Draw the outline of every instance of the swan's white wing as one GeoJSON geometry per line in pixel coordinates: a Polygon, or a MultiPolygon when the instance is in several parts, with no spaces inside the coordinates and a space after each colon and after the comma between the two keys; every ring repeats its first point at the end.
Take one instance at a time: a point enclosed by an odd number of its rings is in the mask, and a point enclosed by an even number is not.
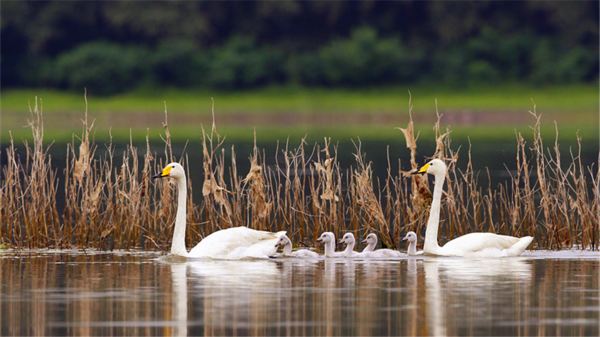
{"type": "Polygon", "coordinates": [[[449,255],[468,255],[472,254],[484,256],[512,256],[520,254],[527,246],[531,242],[530,237],[521,238],[491,233],[470,233],[450,241],[443,246],[441,250],[449,255]],[[511,249],[515,246],[519,249],[511,249]],[[524,245],[522,250],[519,248],[524,245]]]}
{"type": "Polygon", "coordinates": [[[306,249],[298,249],[300,250],[293,251],[291,254],[291,256],[301,258],[319,258],[320,256],[319,254],[313,251],[306,249]]]}
{"type": "Polygon", "coordinates": [[[491,248],[502,249],[508,248],[518,241],[518,238],[509,236],[500,235],[492,233],[469,233],[448,242],[442,247],[444,250],[448,250],[466,252],[473,252],[491,248]]]}
{"type": "Polygon", "coordinates": [[[268,257],[276,252],[275,245],[279,236],[284,235],[286,232],[279,232],[275,233],[255,230],[243,226],[220,230],[209,235],[199,242],[188,254],[189,257],[205,257],[231,259],[249,257],[268,257]]]}
{"type": "Polygon", "coordinates": [[[352,251],[347,253],[343,251],[339,252],[335,252],[333,257],[352,258],[352,259],[359,258],[366,258],[370,257],[371,251],[367,252],[362,252],[352,251]]]}
{"type": "Polygon", "coordinates": [[[361,253],[363,257],[372,258],[384,259],[387,258],[396,258],[400,257],[407,256],[407,255],[396,250],[390,249],[377,249],[375,250],[361,253]]]}
{"type": "Polygon", "coordinates": [[[330,258],[342,258],[347,257],[345,253],[346,252],[340,251],[333,251],[330,256],[325,256],[323,257],[330,258]]]}
{"type": "Polygon", "coordinates": [[[252,258],[268,258],[275,254],[277,250],[276,244],[278,240],[278,237],[273,239],[267,239],[261,240],[252,244],[248,246],[240,246],[234,249],[223,258],[233,259],[252,258]]]}

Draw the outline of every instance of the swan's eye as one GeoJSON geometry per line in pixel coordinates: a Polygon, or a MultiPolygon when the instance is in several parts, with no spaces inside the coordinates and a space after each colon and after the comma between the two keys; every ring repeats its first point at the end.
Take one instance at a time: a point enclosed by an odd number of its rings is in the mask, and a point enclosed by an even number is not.
{"type": "Polygon", "coordinates": [[[173,165],[170,167],[174,169],[175,167],[175,165],[173,165]]]}

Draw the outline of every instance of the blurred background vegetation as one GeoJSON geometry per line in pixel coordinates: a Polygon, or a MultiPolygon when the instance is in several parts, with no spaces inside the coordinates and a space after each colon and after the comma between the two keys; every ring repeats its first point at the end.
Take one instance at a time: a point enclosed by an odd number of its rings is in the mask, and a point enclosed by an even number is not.
{"type": "Polygon", "coordinates": [[[441,83],[456,86],[463,86],[503,82],[515,82],[539,85],[591,82],[598,80],[598,1],[559,2],[549,1],[401,2],[357,1],[353,2],[291,1],[230,2],[154,1],[149,2],[123,1],[72,2],[68,1],[6,1],[2,3],[2,87],[49,87],[80,91],[86,86],[91,94],[108,95],[143,87],[192,87],[234,90],[272,85],[291,84],[314,87],[362,87],[395,84],[441,83]]]}
{"type": "MultiPolygon", "coordinates": [[[[88,93],[90,113],[95,118],[100,138],[106,138],[109,127],[117,138],[143,138],[149,128],[154,138],[160,130],[166,101],[175,137],[182,140],[200,137],[199,126],[211,122],[211,97],[215,98],[219,126],[234,138],[251,139],[253,126],[268,139],[309,134],[319,139],[324,135],[395,139],[400,135],[392,128],[407,122],[409,95],[412,91],[416,124],[431,135],[431,124],[435,119],[436,99],[445,124],[455,129],[455,135],[513,139],[515,127],[525,129],[532,121],[527,111],[533,107],[532,98],[545,115],[544,134],[554,135],[552,120],[557,120],[572,139],[577,128],[587,137],[598,138],[598,1],[409,1],[395,2],[373,1],[287,1],[244,2],[190,1],[1,1],[1,131],[12,130],[17,138],[26,137],[29,131],[24,126],[35,96],[42,98],[47,125],[46,133],[51,139],[69,140],[73,131],[80,128],[84,88],[88,93]]],[[[0,139],[7,140],[8,132],[0,132],[0,139]]]]}

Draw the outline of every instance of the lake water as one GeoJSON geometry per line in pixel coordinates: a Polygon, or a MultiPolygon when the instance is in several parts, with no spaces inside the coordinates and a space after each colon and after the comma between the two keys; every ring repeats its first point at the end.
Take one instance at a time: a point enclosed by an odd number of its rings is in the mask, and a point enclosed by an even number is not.
{"type": "Polygon", "coordinates": [[[159,335],[406,335],[501,335],[512,336],[545,335],[598,336],[600,332],[599,253],[586,251],[527,252],[524,257],[497,259],[431,258],[413,258],[393,261],[325,260],[196,261],[184,262],[162,257],[157,252],[39,251],[3,251],[0,255],[0,335],[152,336],[159,335]]]}

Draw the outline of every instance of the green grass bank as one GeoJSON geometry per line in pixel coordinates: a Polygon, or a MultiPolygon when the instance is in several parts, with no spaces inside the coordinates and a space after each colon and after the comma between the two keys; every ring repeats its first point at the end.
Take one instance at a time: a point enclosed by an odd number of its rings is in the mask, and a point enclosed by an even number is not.
{"type": "MultiPolygon", "coordinates": [[[[199,139],[201,135],[200,126],[211,124],[211,98],[214,99],[216,119],[220,130],[231,139],[238,140],[252,139],[254,128],[261,139],[276,139],[330,136],[336,138],[360,137],[365,138],[392,138],[399,132],[393,127],[404,125],[408,119],[409,99],[412,95],[413,114],[417,128],[426,136],[431,135],[431,122],[435,120],[436,102],[438,111],[444,115],[442,122],[453,129],[453,137],[490,138],[512,138],[515,130],[524,131],[533,120],[528,113],[535,103],[538,112],[543,114],[543,135],[554,135],[553,121],[557,121],[562,134],[569,137],[579,130],[583,137],[598,137],[598,88],[597,84],[542,87],[532,87],[513,84],[496,86],[455,88],[422,86],[361,89],[313,89],[289,87],[274,87],[238,92],[222,92],[202,90],[148,89],[107,97],[87,95],[89,116],[96,121],[96,138],[101,139],[127,140],[130,136],[143,137],[148,133],[152,139],[158,137],[164,117],[165,103],[169,114],[169,123],[175,140],[199,139]]],[[[25,126],[29,113],[28,104],[33,105],[37,96],[41,101],[45,118],[46,137],[59,142],[71,139],[71,133],[79,131],[85,106],[83,94],[41,89],[2,90],[1,97],[2,127],[1,139],[6,142],[10,129],[17,139],[27,138],[30,132],[25,126]]]]}

